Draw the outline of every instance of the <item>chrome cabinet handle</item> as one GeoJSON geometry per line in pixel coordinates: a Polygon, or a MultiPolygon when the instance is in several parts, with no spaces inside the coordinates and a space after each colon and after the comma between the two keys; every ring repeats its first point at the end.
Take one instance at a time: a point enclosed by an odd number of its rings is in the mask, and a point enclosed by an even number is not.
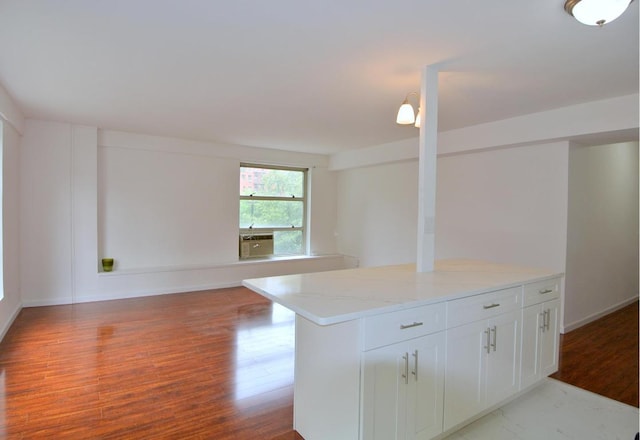
{"type": "Polygon", "coordinates": [[[408,384],[408,354],[406,351],[404,355],[403,354],[404,366],[404,372],[402,375],[405,381],[405,384],[408,384]]]}
{"type": "Polygon", "coordinates": [[[402,330],[423,325],[423,322],[414,322],[411,324],[402,324],[400,325],[400,329],[402,330]]]}
{"type": "Polygon", "coordinates": [[[544,289],[539,290],[539,294],[547,294],[553,292],[553,289],[546,288],[544,289]]]}
{"type": "Polygon", "coordinates": [[[418,380],[418,351],[417,349],[413,352],[414,362],[414,370],[412,373],[414,376],[416,383],[418,380]]]}
{"type": "Polygon", "coordinates": [[[498,303],[493,303],[490,305],[483,305],[483,307],[485,310],[487,309],[496,308],[494,307],[498,307],[501,305],[498,303]]]}
{"type": "Polygon", "coordinates": [[[550,329],[550,322],[551,314],[550,316],[551,311],[550,309],[546,309],[540,314],[542,318],[542,323],[540,327],[542,331],[542,332],[549,331],[550,329]]]}
{"type": "Polygon", "coordinates": [[[548,308],[545,312],[546,316],[546,320],[545,327],[548,332],[550,329],[550,320],[551,316],[550,314],[551,310],[549,309],[548,308]]]}
{"type": "Polygon", "coordinates": [[[483,347],[485,348],[488,355],[490,352],[491,345],[490,340],[490,328],[487,328],[484,332],[486,335],[487,345],[483,347]]]}
{"type": "Polygon", "coordinates": [[[493,343],[491,344],[491,348],[492,346],[494,352],[496,351],[497,343],[497,326],[495,326],[489,331],[493,332],[493,343]]]}

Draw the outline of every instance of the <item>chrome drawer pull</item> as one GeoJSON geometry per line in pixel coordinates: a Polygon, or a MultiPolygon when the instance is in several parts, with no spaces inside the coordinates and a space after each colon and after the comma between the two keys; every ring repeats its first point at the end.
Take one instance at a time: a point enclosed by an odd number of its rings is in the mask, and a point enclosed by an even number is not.
{"type": "Polygon", "coordinates": [[[402,329],[402,330],[414,327],[421,326],[423,325],[423,322],[413,322],[412,324],[402,325],[400,325],[400,329],[402,329]]]}
{"type": "Polygon", "coordinates": [[[490,305],[485,305],[482,307],[486,310],[487,309],[496,308],[494,307],[498,307],[501,305],[498,303],[494,303],[490,305]]]}
{"type": "Polygon", "coordinates": [[[543,289],[539,290],[539,294],[547,294],[553,292],[553,289],[545,288],[547,289],[543,289]]]}

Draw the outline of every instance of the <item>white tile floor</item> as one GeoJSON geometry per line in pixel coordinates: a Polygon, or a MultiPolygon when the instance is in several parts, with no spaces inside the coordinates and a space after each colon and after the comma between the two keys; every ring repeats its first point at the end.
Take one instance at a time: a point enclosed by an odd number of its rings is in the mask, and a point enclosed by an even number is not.
{"type": "Polygon", "coordinates": [[[490,413],[459,431],[447,437],[446,440],[566,440],[570,439],[583,440],[606,440],[610,439],[633,440],[639,429],[639,409],[598,395],[552,379],[547,379],[543,384],[501,408],[490,413]]]}

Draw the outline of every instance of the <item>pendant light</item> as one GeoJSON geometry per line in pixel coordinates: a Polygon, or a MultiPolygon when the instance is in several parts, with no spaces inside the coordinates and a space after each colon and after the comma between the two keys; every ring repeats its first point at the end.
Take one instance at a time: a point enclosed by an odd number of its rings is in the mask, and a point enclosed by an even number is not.
{"type": "Polygon", "coordinates": [[[566,0],[564,7],[565,11],[584,24],[592,26],[601,26],[612,21],[621,16],[633,0],[566,0]]]}
{"type": "Polygon", "coordinates": [[[402,125],[406,125],[415,124],[415,127],[420,127],[420,116],[421,108],[418,109],[418,116],[416,117],[413,106],[409,102],[409,97],[413,95],[417,97],[419,96],[417,92],[410,92],[406,97],[399,109],[397,114],[396,123],[402,125]]]}

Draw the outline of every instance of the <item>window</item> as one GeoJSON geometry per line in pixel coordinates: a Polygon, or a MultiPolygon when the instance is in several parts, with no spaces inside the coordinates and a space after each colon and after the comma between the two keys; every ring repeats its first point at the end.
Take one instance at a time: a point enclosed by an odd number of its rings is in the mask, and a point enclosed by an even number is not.
{"type": "Polygon", "coordinates": [[[239,224],[240,236],[246,239],[254,237],[264,240],[273,234],[273,255],[300,255],[305,253],[306,195],[306,182],[307,170],[303,169],[241,164],[240,175],[240,197],[239,224]]]}

